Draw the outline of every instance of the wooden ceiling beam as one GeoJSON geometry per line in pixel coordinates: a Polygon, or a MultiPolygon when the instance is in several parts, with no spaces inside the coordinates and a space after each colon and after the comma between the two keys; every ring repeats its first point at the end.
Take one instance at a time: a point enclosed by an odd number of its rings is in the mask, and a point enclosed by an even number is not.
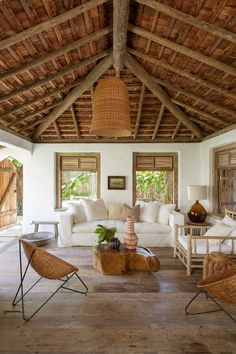
{"type": "Polygon", "coordinates": [[[163,88],[156,83],[148,72],[129,54],[126,54],[125,60],[125,64],[129,69],[130,71],[134,73],[145,86],[164,104],[169,111],[189,129],[190,129],[197,138],[202,138],[203,136],[202,131],[193,122],[189,120],[185,113],[176,105],[173,103],[168,95],[163,89],[163,88]]]}
{"type": "Polygon", "coordinates": [[[0,122],[3,118],[3,120],[10,117],[9,116],[15,113],[20,110],[22,110],[28,106],[31,106],[38,102],[62,92],[63,92],[80,84],[82,80],[83,79],[79,79],[75,81],[73,81],[73,82],[58,88],[54,90],[50,91],[43,95],[39,95],[35,98],[31,100],[27,101],[20,105],[14,107],[8,111],[1,114],[0,117],[0,122]]]}
{"type": "Polygon", "coordinates": [[[105,73],[113,63],[112,56],[110,55],[106,58],[105,58],[93,68],[89,74],[88,74],[83,82],[72,90],[64,99],[62,103],[53,110],[45,119],[42,123],[38,125],[33,135],[33,139],[37,139],[51,124],[53,122],[64,112],[87,90],[90,88],[93,83],[97,81],[100,76],[105,73]]]}
{"type": "MultiPolygon", "coordinates": [[[[189,137],[180,137],[175,139],[174,141],[170,138],[165,138],[161,137],[151,141],[150,139],[146,138],[141,138],[135,141],[133,138],[111,139],[100,138],[99,140],[91,138],[84,138],[80,140],[80,143],[89,144],[105,143],[110,144],[118,143],[119,144],[124,144],[129,143],[134,144],[138,142],[139,143],[143,143],[147,144],[152,143],[183,143],[194,143],[199,142],[202,140],[195,138],[194,138],[190,141],[189,142],[189,137]]],[[[48,138],[44,140],[38,139],[35,140],[34,143],[61,143],[59,142],[68,143],[78,143],[78,142],[77,138],[70,138],[66,139],[65,137],[62,141],[60,141],[54,138],[48,138]]]]}
{"type": "Polygon", "coordinates": [[[207,128],[209,130],[214,132],[217,131],[217,127],[216,129],[212,124],[205,123],[207,122],[201,121],[201,120],[191,116],[188,117],[194,122],[203,127],[207,128]]]}
{"type": "Polygon", "coordinates": [[[79,140],[80,136],[80,133],[78,124],[77,119],[75,112],[75,109],[73,103],[70,107],[72,117],[76,132],[77,137],[79,140]]]}
{"type": "Polygon", "coordinates": [[[62,136],[61,135],[60,130],[56,121],[54,121],[53,124],[54,127],[59,140],[62,140],[62,136]]]}
{"type": "Polygon", "coordinates": [[[227,124],[225,121],[220,118],[214,116],[209,113],[203,111],[198,109],[191,105],[185,103],[176,99],[171,98],[172,102],[173,102],[179,106],[183,107],[200,115],[205,117],[206,118],[210,119],[211,121],[215,121],[215,122],[224,126],[228,125],[227,124]]]}
{"type": "Polygon", "coordinates": [[[36,25],[16,34],[16,35],[3,39],[0,43],[0,50],[7,48],[28,38],[48,30],[55,26],[56,26],[74,17],[82,14],[108,1],[109,0],[91,0],[76,7],[57,16],[36,25]]]}
{"type": "Polygon", "coordinates": [[[152,138],[153,141],[156,138],[159,128],[163,114],[164,114],[165,106],[166,105],[162,104],[159,112],[158,115],[154,130],[152,138]]]}
{"type": "Polygon", "coordinates": [[[6,95],[0,97],[0,103],[4,102],[18,95],[20,95],[24,93],[29,90],[31,90],[35,88],[40,85],[43,85],[47,83],[56,79],[58,79],[70,73],[74,70],[77,70],[88,65],[93,63],[102,58],[103,58],[109,54],[110,52],[111,51],[107,50],[103,52],[91,57],[85,59],[78,63],[67,66],[63,69],[62,70],[44,78],[44,79],[37,80],[31,84],[23,86],[23,87],[17,90],[13,91],[6,95]]]}
{"type": "Polygon", "coordinates": [[[124,68],[124,57],[126,53],[127,32],[129,16],[129,12],[130,0],[113,0],[113,60],[114,64],[113,65],[116,71],[119,77],[120,70],[124,68]]]}
{"type": "Polygon", "coordinates": [[[144,84],[142,84],[139,100],[138,110],[137,115],[135,127],[135,130],[133,138],[136,139],[138,132],[140,124],[142,112],[143,103],[144,99],[145,89],[146,89],[144,84]]]}
{"type": "Polygon", "coordinates": [[[99,30],[84,37],[72,42],[61,48],[55,50],[45,55],[45,53],[40,57],[35,60],[33,60],[16,68],[11,69],[2,73],[0,73],[0,80],[3,80],[8,78],[14,75],[17,75],[27,70],[29,70],[36,66],[40,65],[48,61],[52,60],[61,55],[74,49],[76,49],[80,47],[93,41],[95,41],[103,36],[112,32],[112,28],[113,27],[109,26],[107,27],[99,30]]]}
{"type": "Polygon", "coordinates": [[[173,139],[171,140],[174,140],[179,130],[181,123],[179,120],[176,125],[175,129],[171,138],[173,139]]]}
{"type": "Polygon", "coordinates": [[[137,57],[141,59],[162,67],[175,73],[176,74],[180,75],[194,82],[211,90],[215,90],[221,94],[231,98],[236,99],[236,93],[221,87],[218,85],[212,82],[204,80],[197,76],[192,74],[189,72],[182,69],[178,68],[175,66],[146,54],[141,53],[135,49],[129,48],[128,47],[127,51],[137,57]]]}
{"type": "Polygon", "coordinates": [[[196,95],[195,94],[185,90],[180,87],[164,81],[158,78],[154,77],[153,76],[153,80],[154,80],[160,85],[168,88],[182,94],[195,100],[205,105],[210,106],[217,110],[221,110],[222,112],[226,113],[235,117],[236,115],[236,111],[233,110],[233,109],[222,106],[212,101],[206,99],[200,96],[196,95]]]}
{"type": "Polygon", "coordinates": [[[219,37],[235,44],[236,44],[236,34],[219,27],[215,25],[211,24],[192,16],[182,12],[174,8],[161,3],[157,1],[149,0],[135,0],[135,2],[148,6],[157,11],[164,13],[164,14],[174,18],[195,27],[219,37]]]}
{"type": "Polygon", "coordinates": [[[128,30],[135,34],[136,34],[148,40],[152,40],[154,42],[164,46],[173,50],[177,52],[192,58],[193,59],[201,62],[205,64],[213,67],[229,74],[236,76],[236,68],[230,65],[221,62],[217,60],[202,54],[172,41],[163,37],[161,37],[148,31],[147,30],[137,26],[129,24],[128,26],[128,30]]]}

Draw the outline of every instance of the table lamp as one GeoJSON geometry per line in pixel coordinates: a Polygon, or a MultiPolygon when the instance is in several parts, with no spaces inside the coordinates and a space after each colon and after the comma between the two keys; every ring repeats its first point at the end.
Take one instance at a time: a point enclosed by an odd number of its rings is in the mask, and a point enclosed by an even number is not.
{"type": "Polygon", "coordinates": [[[205,209],[199,202],[199,200],[203,200],[207,199],[207,186],[197,185],[191,185],[187,187],[188,200],[196,200],[196,201],[192,206],[188,212],[188,217],[191,222],[198,223],[202,223],[206,220],[207,214],[206,210],[205,209]]]}

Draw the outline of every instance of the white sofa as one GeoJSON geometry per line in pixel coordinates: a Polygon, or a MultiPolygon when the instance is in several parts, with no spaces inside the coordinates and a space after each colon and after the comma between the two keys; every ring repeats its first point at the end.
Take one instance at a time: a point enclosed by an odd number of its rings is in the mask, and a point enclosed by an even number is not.
{"type": "MultiPolygon", "coordinates": [[[[58,247],[85,246],[92,246],[97,244],[97,236],[94,232],[98,224],[101,224],[107,227],[117,227],[117,232],[115,236],[119,238],[122,243],[127,229],[127,222],[118,220],[107,219],[107,218],[92,220],[91,215],[85,220],[85,217],[80,218],[76,218],[72,211],[67,211],[60,214],[60,233],[58,239],[58,247]]],[[[141,217],[141,221],[135,223],[135,231],[138,237],[138,245],[145,247],[164,247],[173,246],[174,243],[173,232],[175,224],[184,224],[184,215],[175,211],[171,211],[168,215],[164,215],[168,223],[159,223],[155,218],[155,222],[144,222],[141,217]]],[[[101,211],[102,208],[97,208],[98,212],[101,211]]],[[[148,217],[148,221],[152,221],[152,218],[148,217]]]]}

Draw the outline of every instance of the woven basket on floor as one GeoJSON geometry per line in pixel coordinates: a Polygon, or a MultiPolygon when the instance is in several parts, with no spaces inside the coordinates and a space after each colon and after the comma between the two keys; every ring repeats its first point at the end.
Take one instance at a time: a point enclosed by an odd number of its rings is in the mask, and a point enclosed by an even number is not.
{"type": "Polygon", "coordinates": [[[205,279],[198,283],[198,287],[203,289],[213,297],[224,303],[232,304],[236,304],[236,267],[235,265],[233,266],[225,269],[205,279]]]}

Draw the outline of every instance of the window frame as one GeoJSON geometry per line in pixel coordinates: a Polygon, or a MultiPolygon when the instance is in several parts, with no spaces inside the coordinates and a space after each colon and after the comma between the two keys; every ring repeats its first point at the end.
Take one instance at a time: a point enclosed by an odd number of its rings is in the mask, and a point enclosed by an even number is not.
{"type": "MultiPolygon", "coordinates": [[[[173,153],[167,153],[169,152],[164,153],[154,152],[145,152],[147,153],[141,152],[133,152],[133,172],[132,176],[133,182],[132,195],[133,205],[135,205],[136,199],[136,158],[140,156],[155,157],[172,157],[173,164],[172,168],[173,176],[173,202],[176,206],[177,209],[178,207],[178,154],[177,152],[173,153]]],[[[156,169],[158,170],[153,170],[156,171],[163,171],[163,169],[156,169]]]]}
{"type": "MultiPolygon", "coordinates": [[[[94,152],[88,153],[83,153],[77,152],[79,153],[56,153],[56,182],[55,186],[56,190],[56,200],[55,205],[56,203],[55,209],[62,209],[61,191],[62,179],[61,158],[62,157],[95,157],[96,159],[96,163],[97,183],[97,199],[101,198],[100,197],[101,190],[100,183],[101,178],[100,161],[100,153],[92,153],[94,152]]],[[[78,169],[78,171],[82,171],[80,170],[78,169]]],[[[88,171],[90,170],[85,170],[88,171]]]]}

